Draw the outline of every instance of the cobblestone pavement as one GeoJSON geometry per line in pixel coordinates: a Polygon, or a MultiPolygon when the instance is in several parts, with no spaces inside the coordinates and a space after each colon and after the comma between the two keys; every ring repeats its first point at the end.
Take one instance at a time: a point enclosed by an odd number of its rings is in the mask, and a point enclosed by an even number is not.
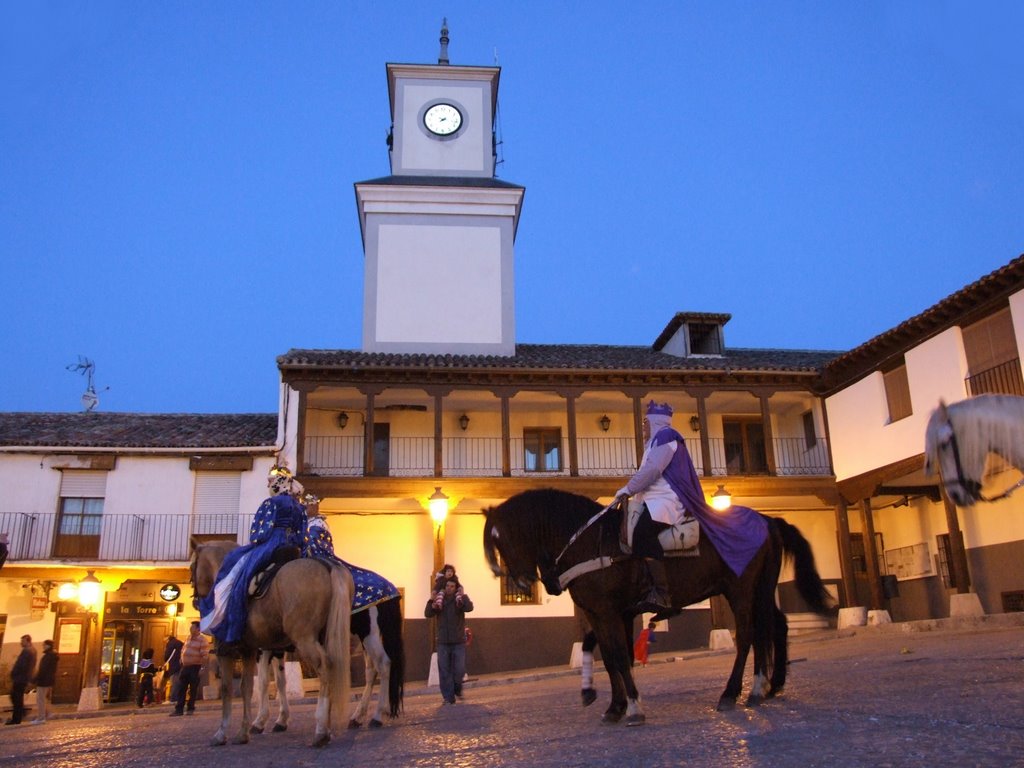
{"type": "Polygon", "coordinates": [[[403,716],[379,730],[340,731],[325,749],[312,749],[313,707],[308,702],[293,706],[292,725],[286,733],[255,736],[247,746],[207,747],[219,719],[219,704],[207,701],[193,717],[167,718],[168,707],[87,718],[63,717],[41,726],[0,727],[0,768],[117,768],[121,767],[260,768],[267,766],[445,766],[449,768],[501,766],[727,766],[735,768],[750,766],[999,766],[1024,765],[1024,627],[1019,623],[910,631],[910,625],[826,632],[792,642],[790,676],[785,695],[759,708],[720,713],[713,710],[731,665],[731,654],[711,653],[664,657],[636,671],[648,720],[644,727],[602,726],[599,716],[608,703],[607,679],[598,675],[599,700],[590,708],[580,707],[578,675],[561,670],[538,671],[509,680],[483,679],[467,685],[465,699],[453,706],[443,705],[439,695],[412,683],[403,716]]]}

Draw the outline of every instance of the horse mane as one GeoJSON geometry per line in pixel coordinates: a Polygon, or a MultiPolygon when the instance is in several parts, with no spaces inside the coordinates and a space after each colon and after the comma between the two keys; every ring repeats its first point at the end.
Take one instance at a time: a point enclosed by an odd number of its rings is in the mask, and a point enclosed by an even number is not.
{"type": "MultiPolygon", "coordinates": [[[[957,443],[963,468],[968,472],[975,468],[979,476],[972,479],[980,481],[989,452],[1008,460],[1021,455],[1024,444],[1024,398],[1015,396],[984,394],[946,406],[949,421],[957,437],[957,443]]],[[[930,456],[936,448],[936,433],[939,423],[933,414],[926,435],[926,447],[930,456]]]]}
{"type": "MultiPolygon", "coordinates": [[[[525,491],[498,505],[485,510],[484,548],[486,557],[492,566],[496,566],[495,543],[492,537],[492,527],[498,525],[502,527],[502,543],[519,548],[524,546],[523,536],[518,542],[510,539],[517,531],[530,532],[529,540],[533,542],[543,542],[553,547],[555,542],[564,542],[601,508],[600,504],[585,496],[561,490],[546,488],[525,491]]],[[[540,552],[529,552],[532,557],[539,559],[540,552]]]]}

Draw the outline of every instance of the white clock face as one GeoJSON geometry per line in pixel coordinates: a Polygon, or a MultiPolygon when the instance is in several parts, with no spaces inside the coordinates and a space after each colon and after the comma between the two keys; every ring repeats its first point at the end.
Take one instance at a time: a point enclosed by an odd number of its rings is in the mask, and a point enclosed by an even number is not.
{"type": "Polygon", "coordinates": [[[432,105],[425,113],[423,119],[425,127],[432,133],[439,136],[449,136],[458,131],[462,124],[462,115],[458,108],[450,104],[444,103],[432,105]]]}

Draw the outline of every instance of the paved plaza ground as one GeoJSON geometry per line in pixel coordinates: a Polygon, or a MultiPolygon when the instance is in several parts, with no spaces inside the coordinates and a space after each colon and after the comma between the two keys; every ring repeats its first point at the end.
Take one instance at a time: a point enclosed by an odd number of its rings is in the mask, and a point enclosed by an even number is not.
{"type": "Polygon", "coordinates": [[[602,725],[599,717],[608,703],[608,679],[598,673],[599,700],[590,708],[580,706],[578,674],[565,669],[540,670],[478,679],[466,685],[466,698],[455,705],[443,705],[439,693],[411,683],[403,716],[379,730],[341,730],[325,749],[312,749],[313,706],[306,701],[293,706],[292,725],[286,733],[255,736],[247,746],[208,747],[219,718],[219,702],[203,702],[194,717],[168,718],[169,706],[137,711],[125,708],[83,718],[66,711],[49,724],[0,727],[0,768],[160,768],[164,766],[255,768],[274,766],[446,766],[451,768],[501,766],[730,766],[830,766],[1024,766],[1024,615],[1002,615],[967,621],[926,622],[825,632],[793,639],[789,681],[784,696],[759,708],[720,713],[713,710],[731,665],[731,654],[702,652],[660,656],[636,673],[648,719],[645,726],[602,725]]]}

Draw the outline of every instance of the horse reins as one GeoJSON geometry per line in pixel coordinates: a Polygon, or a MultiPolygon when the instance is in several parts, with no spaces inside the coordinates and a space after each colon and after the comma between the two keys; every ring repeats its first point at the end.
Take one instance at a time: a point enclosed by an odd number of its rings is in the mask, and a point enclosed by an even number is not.
{"type": "Polygon", "coordinates": [[[561,558],[567,551],[584,532],[610,510],[618,506],[621,503],[617,497],[613,502],[598,512],[585,523],[572,535],[567,543],[556,557],[554,563],[557,567],[561,558]]]}

